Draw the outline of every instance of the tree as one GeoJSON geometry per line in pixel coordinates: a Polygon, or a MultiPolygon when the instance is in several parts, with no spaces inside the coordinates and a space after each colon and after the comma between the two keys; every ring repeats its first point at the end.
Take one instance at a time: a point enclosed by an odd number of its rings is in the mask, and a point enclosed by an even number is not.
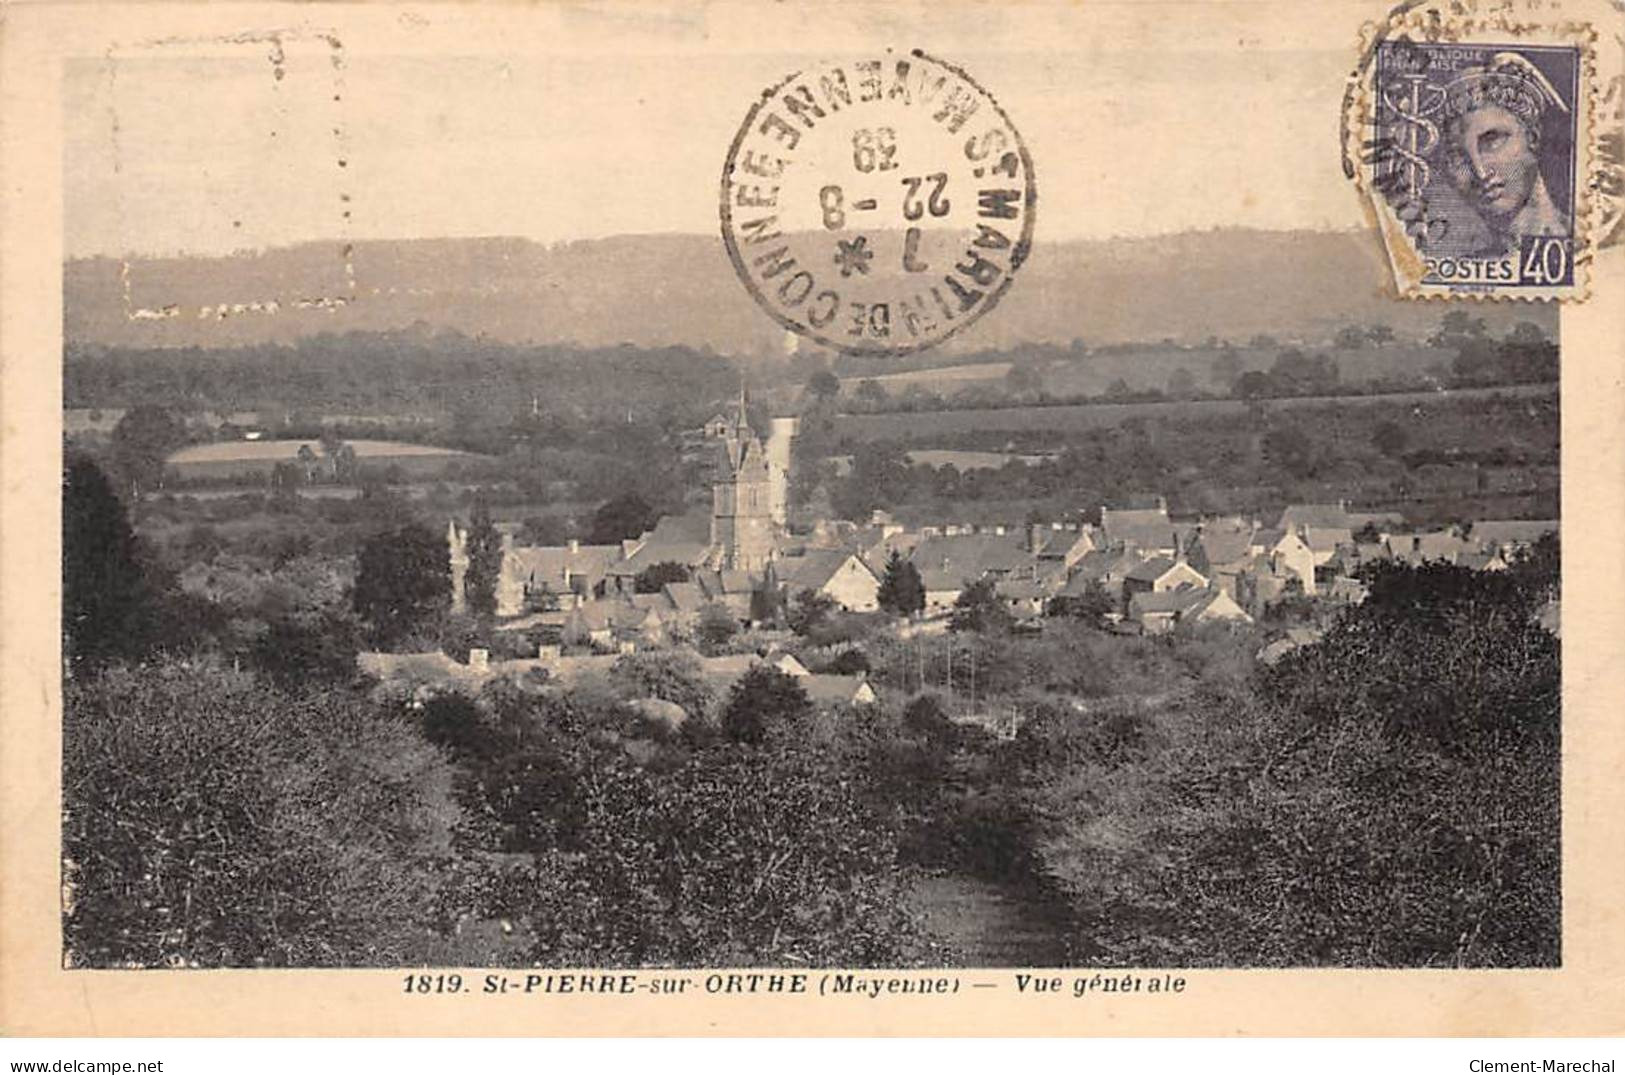
{"type": "Polygon", "coordinates": [[[880,382],[872,378],[864,378],[858,385],[855,392],[855,399],[875,409],[883,408],[889,401],[890,397],[880,382]]]}
{"type": "Polygon", "coordinates": [[[939,696],[933,693],[922,693],[910,701],[903,713],[903,724],[909,731],[927,738],[940,740],[952,737],[954,728],[939,696]]]}
{"type": "Polygon", "coordinates": [[[803,636],[811,635],[825,624],[837,607],[836,600],[825,593],[808,588],[800,591],[793,596],[786,611],[786,624],[797,634],[803,636]]]}
{"type": "Polygon", "coordinates": [[[660,516],[645,500],[633,493],[627,493],[608,500],[599,507],[593,517],[588,537],[589,543],[602,545],[617,544],[623,539],[640,535],[653,527],[660,516]]]}
{"type": "Polygon", "coordinates": [[[445,539],[420,524],[413,523],[372,536],[360,550],[352,601],[356,613],[371,626],[375,640],[384,645],[393,645],[414,631],[431,627],[449,608],[451,591],[449,553],[445,539]]]}
{"type": "Polygon", "coordinates": [[[656,698],[679,705],[689,717],[702,718],[715,702],[714,693],[696,657],[690,652],[677,651],[627,654],[621,657],[614,664],[611,674],[612,679],[629,699],[656,698]]]}
{"type": "Polygon", "coordinates": [[[1296,349],[1287,349],[1279,354],[1269,373],[1272,389],[1282,395],[1306,395],[1333,389],[1340,377],[1334,360],[1324,355],[1311,357],[1296,349]]]}
{"type": "Polygon", "coordinates": [[[354,620],[334,610],[313,616],[276,615],[269,620],[263,633],[256,636],[249,648],[248,657],[273,683],[288,689],[324,683],[338,685],[354,679],[360,638],[354,620]]]}
{"type": "Polygon", "coordinates": [[[1235,398],[1248,400],[1264,398],[1271,394],[1271,381],[1268,374],[1257,370],[1250,370],[1241,374],[1235,381],[1232,387],[1232,394],[1235,398]]]}
{"type": "Polygon", "coordinates": [[[878,593],[878,603],[882,609],[900,616],[911,616],[923,611],[925,604],[925,588],[920,573],[913,563],[902,556],[899,550],[893,549],[888,559],[878,593]]]}
{"type": "Polygon", "coordinates": [[[804,690],[794,678],[767,665],[756,665],[750,669],[734,684],[721,721],[724,733],[733,741],[759,746],[773,728],[790,725],[810,712],[811,704],[804,690]]]}
{"type": "Polygon", "coordinates": [[[1168,384],[1168,395],[1172,398],[1180,399],[1187,398],[1195,395],[1197,388],[1195,375],[1187,368],[1179,366],[1170,376],[1168,384]]]}
{"type": "Polygon", "coordinates": [[[1385,324],[1378,323],[1367,326],[1366,331],[1366,338],[1374,345],[1380,348],[1392,342],[1395,338],[1395,334],[1392,328],[1385,324]]]}
{"type": "Polygon", "coordinates": [[[1372,444],[1382,454],[1391,458],[1396,458],[1404,454],[1410,439],[1408,431],[1394,421],[1388,420],[1378,424],[1372,434],[1372,444]]]}
{"type": "Polygon", "coordinates": [[[166,459],[176,449],[186,442],[186,430],[167,408],[144,404],[131,408],[119,421],[111,434],[114,462],[129,490],[138,495],[160,486],[166,459]]]}
{"type": "Polygon", "coordinates": [[[468,610],[477,617],[489,617],[495,613],[497,604],[496,588],[502,567],[503,557],[502,536],[496,529],[485,497],[481,495],[475,499],[466,540],[467,566],[463,581],[464,597],[468,610]]]}
{"type": "Polygon", "coordinates": [[[1114,608],[1114,604],[1100,579],[1089,580],[1081,594],[1058,596],[1050,601],[1049,615],[1075,618],[1097,628],[1106,624],[1106,617],[1114,608]]]}
{"type": "Polygon", "coordinates": [[[316,453],[309,444],[301,444],[297,450],[296,457],[298,467],[306,484],[315,484],[318,476],[318,466],[316,453]]]}
{"type": "Polygon", "coordinates": [[[685,565],[671,561],[662,561],[650,565],[637,574],[634,579],[634,588],[636,593],[645,594],[660,593],[667,584],[687,582],[691,580],[691,572],[685,565]]]}
{"type": "Polygon", "coordinates": [[[548,850],[509,888],[514,902],[486,913],[525,923],[536,937],[526,962],[550,966],[906,966],[930,961],[904,894],[910,881],[890,825],[836,760],[813,748],[755,749],[724,743],[708,751],[703,764],[683,765],[666,772],[606,756],[583,778],[579,827],[587,854],[548,850]]]}
{"type": "Polygon", "coordinates": [[[520,530],[517,536],[519,544],[537,546],[554,546],[563,545],[571,535],[566,521],[557,515],[544,516],[528,516],[522,521],[520,530]]]}
{"type": "Polygon", "coordinates": [[[1528,321],[1520,321],[1515,324],[1506,337],[1507,342],[1520,345],[1535,346],[1546,344],[1548,340],[1545,330],[1535,323],[1528,321]]]}
{"type": "Polygon", "coordinates": [[[696,623],[696,633],[701,642],[713,648],[721,645],[738,633],[739,624],[733,613],[721,602],[712,602],[705,605],[701,610],[696,623]]]}
{"type": "Polygon", "coordinates": [[[1005,377],[1005,384],[1008,391],[1018,395],[1038,392],[1043,386],[1042,377],[1037,369],[1027,363],[1017,362],[1012,364],[1005,377]]]}
{"type": "Polygon", "coordinates": [[[1484,319],[1474,317],[1465,310],[1456,309],[1446,312],[1442,318],[1439,328],[1429,339],[1429,344],[1434,347],[1446,349],[1455,348],[1470,340],[1482,339],[1487,331],[1484,319]]]}
{"type": "Polygon", "coordinates": [[[1339,329],[1334,336],[1334,342],[1337,347],[1345,349],[1362,349],[1368,341],[1369,337],[1365,329],[1357,325],[1346,325],[1339,329]]]}
{"type": "Polygon", "coordinates": [[[274,463],[269,479],[272,505],[282,511],[292,511],[299,501],[298,489],[304,484],[303,471],[294,461],[283,460],[274,463]]]}
{"type": "Polygon", "coordinates": [[[345,484],[354,484],[359,476],[359,465],[354,447],[347,442],[341,442],[332,456],[333,473],[335,481],[345,484]]]}
{"type": "Polygon", "coordinates": [[[64,687],[62,854],[74,896],[63,920],[65,958],[77,967],[206,967],[395,965],[424,962],[422,939],[432,935],[455,805],[446,796],[454,778],[446,761],[404,721],[381,714],[361,695],[344,691],[279,691],[247,674],[235,674],[200,663],[162,661],[138,667],[113,668],[64,687]]]}
{"type": "Polygon", "coordinates": [[[807,380],[806,387],[807,391],[821,404],[826,403],[839,395],[841,387],[839,379],[827,369],[821,369],[807,380]]]}
{"type": "Polygon", "coordinates": [[[1308,477],[1318,464],[1318,444],[1308,432],[1295,424],[1279,424],[1270,429],[1263,438],[1263,451],[1268,460],[1294,478],[1308,477]]]}
{"type": "Polygon", "coordinates": [[[1015,619],[997,595],[994,579],[984,576],[965,587],[957,597],[950,616],[949,629],[956,632],[997,633],[1009,630],[1015,619]]]}
{"type": "Polygon", "coordinates": [[[147,643],[154,618],[154,596],[138,555],[138,541],[129,523],[124,508],[101,469],[87,457],[70,458],[64,476],[62,508],[62,624],[66,657],[75,664],[92,664],[107,658],[137,656],[147,643]]]}
{"type": "Polygon", "coordinates": [[[837,489],[833,498],[835,509],[846,519],[865,520],[873,509],[889,507],[907,495],[911,474],[907,455],[899,444],[886,441],[876,441],[858,445],[854,451],[851,471],[837,489]]]}

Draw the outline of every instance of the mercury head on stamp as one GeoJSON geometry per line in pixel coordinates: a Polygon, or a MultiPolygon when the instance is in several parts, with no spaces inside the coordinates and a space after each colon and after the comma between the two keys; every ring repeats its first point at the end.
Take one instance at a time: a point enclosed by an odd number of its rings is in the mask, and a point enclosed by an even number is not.
{"type": "Polygon", "coordinates": [[[1567,207],[1559,208],[1541,171],[1540,151],[1542,122],[1549,108],[1565,114],[1569,108],[1541,70],[1516,51],[1496,53],[1484,67],[1469,69],[1444,86],[1444,171],[1454,187],[1477,211],[1503,248],[1516,249],[1526,236],[1570,236],[1567,207]]]}
{"type": "Polygon", "coordinates": [[[749,111],[730,149],[723,172],[720,204],[723,239],[737,275],[757,304],[784,327],[839,351],[875,355],[907,353],[940,343],[995,307],[1030,250],[1036,199],[1031,158],[1007,114],[965,71],[917,51],[803,69],[765,92],[749,111]]]}

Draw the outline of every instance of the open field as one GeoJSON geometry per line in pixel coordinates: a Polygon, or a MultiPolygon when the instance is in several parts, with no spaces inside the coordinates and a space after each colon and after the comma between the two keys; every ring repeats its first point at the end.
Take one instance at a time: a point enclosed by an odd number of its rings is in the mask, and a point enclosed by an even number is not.
{"type": "MultiPolygon", "coordinates": [[[[1169,346],[1120,351],[1097,351],[1083,357],[1051,362],[1038,367],[1044,389],[1056,397],[1103,394],[1114,381],[1122,380],[1132,391],[1165,390],[1176,370],[1185,369],[1194,376],[1197,386],[1208,391],[1224,391],[1229,384],[1215,382],[1213,368],[1221,352],[1218,348],[1169,346]]],[[[1396,344],[1383,347],[1349,348],[1303,347],[1308,354],[1329,356],[1337,365],[1341,381],[1348,384],[1387,379],[1416,377],[1435,365],[1448,365],[1453,354],[1417,344],[1396,344]]],[[[1268,347],[1241,346],[1234,349],[1241,371],[1268,371],[1289,343],[1268,347]]]]}
{"type": "MultiPolygon", "coordinates": [[[[932,436],[996,430],[1017,433],[1048,432],[1063,434],[1113,426],[1127,419],[1206,418],[1247,413],[1249,403],[1237,400],[1191,400],[1177,401],[1084,404],[890,413],[865,415],[843,414],[835,419],[835,437],[859,440],[929,440],[932,436]]],[[[1353,407],[1377,404],[1421,405],[1478,398],[1540,398],[1556,394],[1556,385],[1542,384],[1476,389],[1454,389],[1373,395],[1296,397],[1263,401],[1269,410],[1325,406],[1353,407]]]]}
{"type": "MultiPolygon", "coordinates": [[[[269,473],[278,463],[296,461],[300,447],[308,445],[319,458],[323,454],[319,443],[311,440],[285,439],[275,440],[221,442],[189,446],[171,455],[165,464],[182,480],[224,478],[247,473],[269,473]]],[[[398,466],[409,475],[438,474],[447,463],[459,460],[474,461],[485,457],[452,449],[396,441],[352,440],[345,442],[352,447],[360,464],[381,467],[398,466]]]]}
{"type": "Polygon", "coordinates": [[[842,392],[852,392],[863,380],[874,380],[890,392],[898,392],[914,384],[927,391],[948,392],[967,384],[1002,381],[1012,367],[1012,362],[990,362],[937,367],[888,374],[859,376],[842,376],[840,380],[842,392]]]}

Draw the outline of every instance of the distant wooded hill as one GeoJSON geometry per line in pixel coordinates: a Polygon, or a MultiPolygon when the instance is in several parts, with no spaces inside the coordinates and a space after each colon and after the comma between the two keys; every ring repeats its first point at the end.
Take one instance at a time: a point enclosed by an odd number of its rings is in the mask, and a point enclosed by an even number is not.
{"type": "MultiPolygon", "coordinates": [[[[80,259],[65,264],[65,336],[71,343],[142,347],[217,347],[292,341],[320,332],[397,329],[420,323],[502,341],[709,348],[724,354],[778,353],[785,334],[755,307],[735,278],[718,237],[696,235],[620,236],[551,246],[515,238],[414,240],[316,243],[215,258],[80,259]]],[[[1044,243],[1041,226],[1034,253],[1000,307],[937,353],[958,354],[1026,343],[1161,341],[1244,340],[1258,334],[1316,343],[1346,324],[1384,324],[1401,337],[1427,335],[1439,322],[1437,306],[1391,299],[1381,288],[1388,270],[1373,236],[1360,232],[1212,231],[1133,240],[1044,243]]],[[[1516,320],[1531,320],[1555,334],[1554,311],[1523,304],[1485,304],[1476,311],[1497,335],[1516,320]]]]}

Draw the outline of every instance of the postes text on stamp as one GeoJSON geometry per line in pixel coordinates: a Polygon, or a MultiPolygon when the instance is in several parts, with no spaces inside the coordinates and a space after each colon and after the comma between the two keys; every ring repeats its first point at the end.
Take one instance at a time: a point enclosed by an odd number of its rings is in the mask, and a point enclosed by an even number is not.
{"type": "Polygon", "coordinates": [[[775,84],[751,107],[730,148],[722,176],[720,206],[723,238],[737,274],[755,301],[781,325],[835,350],[872,355],[903,354],[942,342],[994,308],[1031,250],[1036,198],[1032,160],[1006,112],[966,71],[917,51],[809,67],[775,84]]]}

